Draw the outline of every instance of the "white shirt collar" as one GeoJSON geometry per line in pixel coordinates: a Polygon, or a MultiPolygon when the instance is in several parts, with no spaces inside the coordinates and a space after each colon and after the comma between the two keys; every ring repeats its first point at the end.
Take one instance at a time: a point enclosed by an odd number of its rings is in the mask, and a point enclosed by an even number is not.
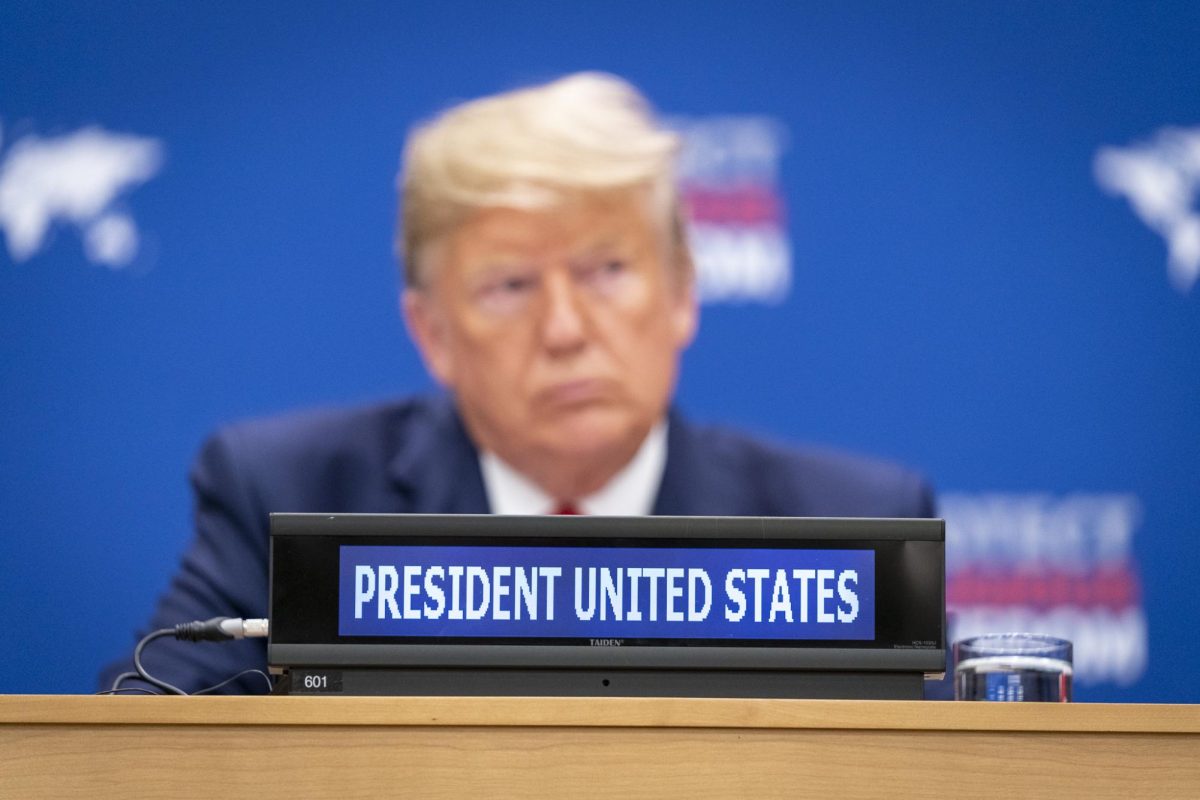
{"type": "MultiPolygon", "coordinates": [[[[597,492],[575,502],[583,514],[607,516],[645,516],[652,512],[665,466],[667,451],[667,424],[663,420],[652,429],[630,462],[597,492]]],[[[484,485],[492,513],[506,515],[538,515],[550,513],[560,500],[545,493],[542,489],[491,452],[484,452],[479,456],[484,485]]]]}

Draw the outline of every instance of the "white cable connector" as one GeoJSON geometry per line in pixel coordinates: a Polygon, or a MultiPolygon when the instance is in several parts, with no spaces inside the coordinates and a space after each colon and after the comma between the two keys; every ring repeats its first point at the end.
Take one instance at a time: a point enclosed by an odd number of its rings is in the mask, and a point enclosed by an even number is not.
{"type": "Polygon", "coordinates": [[[173,630],[176,639],[191,641],[216,641],[249,638],[262,638],[268,636],[270,622],[266,619],[251,619],[215,617],[205,621],[195,621],[176,625],[173,630]]]}
{"type": "Polygon", "coordinates": [[[268,636],[269,630],[269,621],[265,619],[226,618],[219,623],[220,630],[232,639],[255,638],[264,638],[268,636]]]}

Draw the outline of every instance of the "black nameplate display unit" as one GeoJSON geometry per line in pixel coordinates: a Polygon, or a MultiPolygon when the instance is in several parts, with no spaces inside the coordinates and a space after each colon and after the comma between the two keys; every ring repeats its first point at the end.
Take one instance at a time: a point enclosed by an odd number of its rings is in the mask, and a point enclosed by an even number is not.
{"type": "Polygon", "coordinates": [[[773,697],[920,699],[925,674],[942,672],[946,661],[943,520],[818,518],[272,514],[271,518],[269,666],[283,676],[280,691],[296,694],[773,697]]]}

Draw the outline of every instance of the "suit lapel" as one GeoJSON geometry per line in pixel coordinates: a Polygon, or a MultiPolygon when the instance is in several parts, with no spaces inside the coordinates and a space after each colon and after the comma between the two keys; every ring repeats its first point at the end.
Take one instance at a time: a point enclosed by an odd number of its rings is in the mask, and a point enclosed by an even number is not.
{"type": "Polygon", "coordinates": [[[437,398],[422,403],[410,414],[398,422],[392,444],[394,454],[388,466],[389,476],[404,499],[402,504],[408,513],[484,514],[490,512],[480,470],[477,452],[450,400],[446,398],[437,398]]]}
{"type": "Polygon", "coordinates": [[[753,477],[739,474],[736,461],[700,429],[690,424],[673,408],[668,417],[667,458],[663,476],[653,511],[654,515],[697,516],[741,515],[753,513],[746,502],[751,493],[753,477]]]}

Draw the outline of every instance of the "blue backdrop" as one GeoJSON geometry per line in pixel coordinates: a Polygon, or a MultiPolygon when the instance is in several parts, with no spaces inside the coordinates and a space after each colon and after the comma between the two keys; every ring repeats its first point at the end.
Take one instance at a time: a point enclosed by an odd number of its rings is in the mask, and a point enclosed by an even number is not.
{"type": "Polygon", "coordinates": [[[311,4],[6,2],[0,9],[0,605],[6,628],[0,692],[92,691],[96,666],[127,649],[191,535],[185,470],[202,437],[220,422],[306,405],[358,403],[430,387],[396,313],[397,278],[391,247],[399,150],[408,127],[453,101],[589,68],[630,78],[724,167],[695,166],[697,218],[730,235],[736,256],[765,243],[787,276],[769,291],[712,292],[682,378],[679,402],[694,417],[740,424],[784,439],[826,443],[897,459],[923,470],[943,493],[950,525],[951,599],[962,627],[1041,623],[1076,637],[1082,700],[1198,701],[1195,572],[1200,554],[1200,289],[1192,287],[1200,257],[1200,222],[1193,219],[1200,160],[1200,5],[1159,3],[644,3],[598,2],[311,4]],[[765,150],[735,131],[771,131],[765,150]],[[700,210],[703,190],[734,200],[700,210]],[[92,166],[63,172],[72,152],[92,166]]]}

